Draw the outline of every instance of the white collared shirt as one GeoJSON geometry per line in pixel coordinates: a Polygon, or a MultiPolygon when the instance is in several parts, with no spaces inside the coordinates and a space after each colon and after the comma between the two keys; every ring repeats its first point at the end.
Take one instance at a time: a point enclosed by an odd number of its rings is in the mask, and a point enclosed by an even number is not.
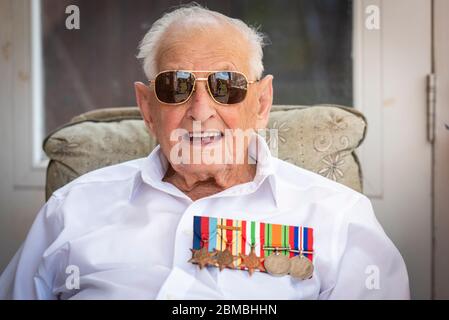
{"type": "Polygon", "coordinates": [[[374,215],[370,201],[363,195],[319,175],[272,157],[263,138],[257,137],[262,147],[255,151],[253,141],[250,146],[252,156],[257,156],[257,172],[253,181],[235,186],[213,195],[194,201],[170,183],[162,181],[169,164],[158,145],[148,157],[100,169],[84,175],[56,191],[41,209],[25,241],[0,278],[0,299],[230,299],[409,299],[409,287],[406,267],[400,254],[383,230],[374,215]],[[288,276],[276,277],[264,272],[255,272],[251,277],[246,270],[219,269],[212,266],[201,269],[188,261],[192,256],[193,216],[204,216],[255,221],[314,228],[313,277],[307,280],[298,280],[288,276]]]}

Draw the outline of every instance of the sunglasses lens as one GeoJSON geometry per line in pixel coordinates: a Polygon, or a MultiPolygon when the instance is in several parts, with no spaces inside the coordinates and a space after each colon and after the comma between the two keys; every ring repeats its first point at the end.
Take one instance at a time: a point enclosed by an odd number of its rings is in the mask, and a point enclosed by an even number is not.
{"type": "Polygon", "coordinates": [[[209,87],[212,95],[217,102],[224,104],[234,104],[242,102],[245,99],[247,91],[247,81],[244,75],[237,72],[217,72],[209,75],[208,80],[209,87]]]}
{"type": "Polygon", "coordinates": [[[189,97],[192,91],[194,82],[194,77],[191,72],[177,71],[169,71],[161,73],[156,77],[155,82],[155,91],[157,96],[159,100],[165,103],[180,103],[186,101],[189,97]]]}

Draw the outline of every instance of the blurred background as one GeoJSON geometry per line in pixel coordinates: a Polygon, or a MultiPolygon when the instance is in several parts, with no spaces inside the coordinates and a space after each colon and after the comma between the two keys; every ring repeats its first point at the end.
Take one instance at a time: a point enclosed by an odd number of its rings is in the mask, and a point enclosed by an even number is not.
{"type": "MultiPolygon", "coordinates": [[[[45,111],[45,132],[49,132],[79,113],[101,106],[135,105],[133,82],[137,80],[145,80],[140,64],[135,58],[137,45],[151,26],[168,8],[178,5],[181,1],[161,1],[133,0],[132,4],[122,0],[42,0],[42,27],[45,111]],[[66,18],[65,9],[69,4],[76,4],[82,14],[82,27],[75,32],[64,28],[66,18]]],[[[265,48],[264,61],[267,73],[276,75],[274,104],[313,104],[332,101],[337,104],[353,105],[352,89],[352,0],[326,1],[229,1],[202,1],[198,2],[224,14],[241,19],[254,26],[261,26],[261,30],[268,35],[267,43],[275,42],[265,48]]]]}
{"type": "MultiPolygon", "coordinates": [[[[364,179],[364,193],[371,199],[378,219],[405,259],[408,268],[413,299],[449,298],[449,221],[449,60],[449,19],[449,0],[301,0],[297,1],[239,0],[196,1],[209,8],[259,27],[267,36],[267,46],[264,51],[265,74],[274,74],[274,103],[289,105],[338,104],[356,108],[366,115],[368,122],[368,135],[359,152],[364,179]]],[[[0,163],[0,273],[22,243],[37,212],[44,202],[45,169],[47,162],[41,146],[45,136],[79,114],[97,108],[135,105],[133,82],[146,80],[136,57],[139,42],[155,20],[172,7],[189,1],[132,0],[0,0],[0,140],[2,144],[0,163]],[[72,11],[65,12],[71,4],[79,9],[80,29],[68,29],[65,22],[72,11]]]]}

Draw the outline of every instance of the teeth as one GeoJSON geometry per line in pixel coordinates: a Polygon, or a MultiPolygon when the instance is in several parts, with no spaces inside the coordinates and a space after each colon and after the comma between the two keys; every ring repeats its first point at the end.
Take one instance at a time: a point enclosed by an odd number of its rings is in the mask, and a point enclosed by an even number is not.
{"type": "Polygon", "coordinates": [[[189,133],[189,137],[192,138],[208,138],[221,136],[221,133],[219,132],[192,132],[194,133],[189,133]]]}

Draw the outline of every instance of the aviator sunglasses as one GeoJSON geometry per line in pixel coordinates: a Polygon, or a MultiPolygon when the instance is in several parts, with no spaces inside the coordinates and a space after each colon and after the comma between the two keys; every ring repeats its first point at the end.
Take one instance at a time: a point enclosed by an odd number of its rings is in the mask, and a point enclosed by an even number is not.
{"type": "Polygon", "coordinates": [[[170,70],[158,73],[154,80],[150,80],[150,87],[153,83],[157,100],[163,104],[177,105],[182,104],[189,100],[195,90],[195,85],[196,81],[206,81],[209,94],[216,103],[223,105],[230,105],[239,103],[244,101],[247,93],[248,85],[257,82],[258,80],[252,81],[248,81],[246,77],[243,73],[235,71],[194,71],[197,72],[207,72],[207,77],[203,78],[196,77],[192,70],[170,70]]]}

